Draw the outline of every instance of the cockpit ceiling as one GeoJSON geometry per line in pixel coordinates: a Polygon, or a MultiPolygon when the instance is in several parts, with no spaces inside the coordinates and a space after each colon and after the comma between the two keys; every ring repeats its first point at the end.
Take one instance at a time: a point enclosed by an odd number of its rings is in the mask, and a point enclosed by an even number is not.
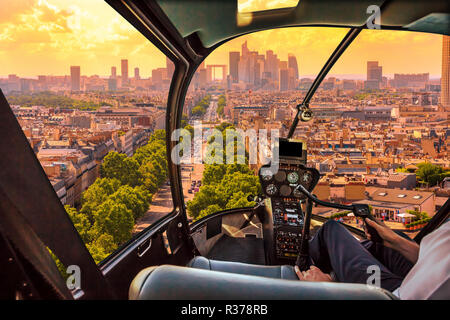
{"type": "Polygon", "coordinates": [[[381,6],[381,29],[395,29],[427,32],[450,35],[450,5],[448,1],[436,0],[331,0],[300,0],[296,7],[253,12],[238,13],[237,0],[157,0],[158,4],[178,31],[184,38],[196,32],[204,47],[209,48],[221,42],[239,35],[256,31],[280,27],[299,26],[312,26],[358,27],[364,26],[371,14],[367,12],[367,8],[372,5],[381,6]]]}

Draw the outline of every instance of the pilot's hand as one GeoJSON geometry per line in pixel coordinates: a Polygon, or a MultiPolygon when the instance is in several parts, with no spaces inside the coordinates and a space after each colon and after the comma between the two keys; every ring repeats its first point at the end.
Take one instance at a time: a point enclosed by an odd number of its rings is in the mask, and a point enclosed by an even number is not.
{"type": "Polygon", "coordinates": [[[302,272],[299,270],[298,266],[295,266],[294,268],[297,275],[299,279],[303,281],[322,282],[331,282],[333,281],[330,275],[322,272],[319,268],[315,266],[311,266],[309,270],[302,272]]]}
{"type": "MultiPolygon", "coordinates": [[[[384,224],[382,225],[370,219],[366,218],[365,221],[368,225],[374,228],[382,239],[383,241],[383,245],[390,248],[394,249],[395,248],[400,237],[398,234],[397,234],[384,224]]],[[[366,227],[365,229],[365,234],[370,241],[371,237],[368,232],[366,227]]]]}

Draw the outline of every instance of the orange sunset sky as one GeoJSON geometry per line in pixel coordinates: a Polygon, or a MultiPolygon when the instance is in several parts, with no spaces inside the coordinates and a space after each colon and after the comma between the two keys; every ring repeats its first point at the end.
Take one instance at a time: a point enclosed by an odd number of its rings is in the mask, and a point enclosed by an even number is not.
{"type": "MultiPolygon", "coordinates": [[[[111,66],[116,66],[120,75],[120,59],[129,59],[129,74],[132,75],[134,67],[139,67],[141,77],[150,77],[152,69],[165,66],[165,56],[137,31],[105,2],[101,0],[0,0],[0,78],[14,73],[21,77],[35,77],[39,75],[62,75],[69,74],[70,65],[79,65],[83,75],[109,76],[111,66]]],[[[378,60],[383,67],[383,74],[404,73],[420,73],[429,72],[431,77],[441,77],[442,36],[422,33],[364,30],[343,55],[329,74],[365,74],[367,60],[378,60]]],[[[267,50],[273,50],[283,60],[287,60],[288,52],[297,55],[300,75],[312,75],[317,73],[345,33],[346,29],[332,28],[287,28],[260,32],[238,38],[228,42],[207,58],[206,64],[228,64],[228,51],[239,50],[242,43],[247,39],[249,48],[263,53],[267,50]]],[[[261,0],[240,0],[242,8],[248,10],[251,6],[261,4],[261,0]]]]}

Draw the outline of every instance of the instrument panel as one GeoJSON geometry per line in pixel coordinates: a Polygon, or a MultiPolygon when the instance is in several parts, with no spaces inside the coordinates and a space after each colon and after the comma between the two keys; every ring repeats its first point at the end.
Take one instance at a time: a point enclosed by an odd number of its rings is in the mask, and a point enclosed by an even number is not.
{"type": "Polygon", "coordinates": [[[299,191],[294,189],[300,184],[309,191],[312,191],[320,178],[319,172],[313,168],[308,168],[300,164],[279,165],[280,166],[277,172],[274,174],[269,166],[264,166],[260,168],[259,175],[262,188],[265,195],[271,198],[287,198],[295,200],[300,200],[306,197],[299,191]]]}
{"type": "Polygon", "coordinates": [[[319,173],[316,169],[306,167],[302,164],[298,163],[291,163],[281,162],[277,172],[273,173],[269,165],[261,167],[259,171],[260,182],[264,193],[270,202],[270,207],[273,223],[273,247],[274,253],[280,264],[287,260],[295,260],[298,254],[300,245],[302,240],[302,232],[304,221],[304,214],[300,205],[300,201],[306,198],[302,192],[294,190],[300,184],[309,191],[312,191],[316,185],[320,177],[319,173]]]}

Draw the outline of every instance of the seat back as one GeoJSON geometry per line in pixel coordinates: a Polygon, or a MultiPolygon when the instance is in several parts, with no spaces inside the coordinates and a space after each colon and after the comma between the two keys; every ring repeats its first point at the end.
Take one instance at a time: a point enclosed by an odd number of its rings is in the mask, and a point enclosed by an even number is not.
{"type": "Polygon", "coordinates": [[[327,299],[383,300],[396,299],[393,295],[385,290],[361,284],[352,284],[321,282],[306,282],[295,280],[284,280],[207,270],[167,265],[155,267],[150,267],[143,270],[137,275],[130,286],[129,299],[148,300],[168,300],[172,299],[193,300],[221,300],[225,299],[244,300],[294,300],[327,299]]]}

